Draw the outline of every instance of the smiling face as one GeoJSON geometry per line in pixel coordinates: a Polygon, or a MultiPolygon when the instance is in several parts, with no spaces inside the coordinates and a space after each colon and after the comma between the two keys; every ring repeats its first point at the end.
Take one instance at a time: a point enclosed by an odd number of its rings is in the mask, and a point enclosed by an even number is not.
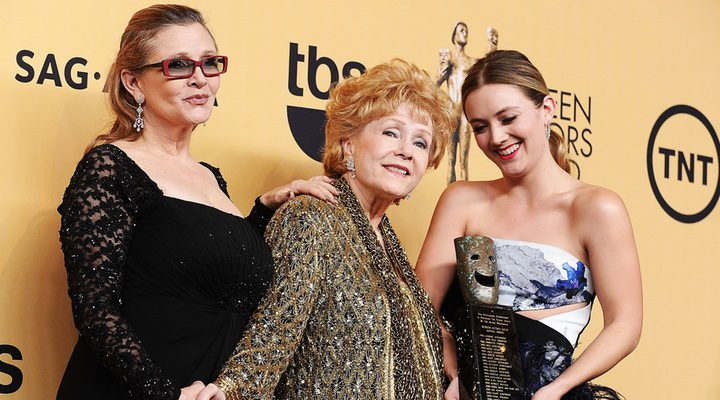
{"type": "Polygon", "coordinates": [[[486,84],[470,93],[465,100],[465,108],[466,116],[473,129],[476,141],[481,149],[501,170],[504,176],[520,176],[539,163],[547,161],[553,162],[545,132],[546,126],[551,120],[555,106],[553,99],[547,95],[539,108],[514,85],[498,84],[486,84]]]}
{"type": "MultiPolygon", "coordinates": [[[[149,68],[136,75],[136,88],[144,97],[146,102],[143,106],[145,122],[147,126],[184,127],[193,127],[208,120],[211,114],[216,94],[220,85],[220,76],[205,77],[198,66],[194,74],[187,78],[174,79],[164,76],[161,68],[149,68]]],[[[182,57],[199,60],[204,57],[217,54],[216,46],[211,36],[200,23],[189,25],[174,25],[160,31],[155,37],[153,43],[154,50],[148,58],[148,63],[155,63],[169,58],[182,57]]]]}
{"type": "Polygon", "coordinates": [[[497,48],[498,42],[498,32],[495,28],[489,27],[487,33],[488,33],[488,37],[490,44],[496,48],[497,48]]]}
{"type": "Polygon", "coordinates": [[[413,190],[427,170],[430,150],[432,143],[432,127],[428,122],[413,115],[409,107],[403,104],[392,114],[369,123],[358,132],[343,143],[343,148],[346,158],[352,156],[356,169],[354,182],[362,197],[371,201],[379,200],[391,202],[405,196],[413,190]]]}

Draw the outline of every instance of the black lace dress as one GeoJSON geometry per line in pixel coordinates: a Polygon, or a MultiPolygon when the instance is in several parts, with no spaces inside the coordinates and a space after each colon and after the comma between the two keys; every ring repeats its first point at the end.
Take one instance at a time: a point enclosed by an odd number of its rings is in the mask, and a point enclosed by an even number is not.
{"type": "MultiPolygon", "coordinates": [[[[165,196],[154,182],[120,149],[112,145],[103,145],[92,149],[79,163],[58,210],[62,217],[60,236],[65,259],[73,315],[80,334],[59,389],[57,399],[130,399],[177,400],[181,388],[198,379],[206,383],[214,380],[241,337],[249,318],[267,289],[272,276],[271,252],[263,240],[263,231],[273,213],[258,202],[245,219],[205,205],[165,196]]],[[[217,168],[203,164],[213,172],[221,189],[227,194],[226,183],[217,168]]]]}

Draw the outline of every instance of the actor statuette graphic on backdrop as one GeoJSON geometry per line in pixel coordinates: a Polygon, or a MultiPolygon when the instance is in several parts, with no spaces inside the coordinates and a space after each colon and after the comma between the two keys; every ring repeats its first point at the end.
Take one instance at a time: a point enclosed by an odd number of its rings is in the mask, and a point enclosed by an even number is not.
{"type": "MultiPolygon", "coordinates": [[[[436,79],[439,86],[447,82],[447,90],[452,103],[454,112],[458,119],[458,125],[452,135],[448,150],[448,167],[447,184],[452,183],[458,179],[463,180],[468,180],[468,159],[470,139],[472,135],[472,130],[462,112],[461,103],[461,88],[468,70],[478,59],[465,54],[465,47],[468,42],[468,25],[460,20],[453,29],[451,40],[455,47],[454,52],[447,48],[439,49],[439,66],[436,79]]],[[[498,41],[498,30],[488,26],[487,30],[489,46],[489,51],[497,50],[498,41]]]]}

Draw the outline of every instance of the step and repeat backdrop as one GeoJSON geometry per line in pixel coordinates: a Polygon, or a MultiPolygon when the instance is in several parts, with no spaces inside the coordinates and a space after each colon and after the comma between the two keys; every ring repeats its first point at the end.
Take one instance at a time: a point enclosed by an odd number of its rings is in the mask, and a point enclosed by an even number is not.
{"type": "MultiPolygon", "coordinates": [[[[715,307],[720,271],[718,259],[720,244],[720,159],[719,127],[720,3],[713,1],[524,1],[281,1],[261,2],[220,0],[213,2],[186,2],[204,12],[223,54],[231,58],[212,118],[193,133],[192,155],[222,168],[234,201],[246,213],[259,193],[295,178],[320,174],[322,170],[316,159],[322,140],[323,110],[331,82],[397,56],[414,62],[434,76],[442,64],[461,52],[478,59],[493,46],[524,51],[543,73],[558,104],[554,127],[564,134],[575,163],[574,173],[587,182],[608,187],[623,196],[632,218],[642,265],[645,309],[643,338],[637,350],[597,382],[614,387],[631,399],[720,399],[720,345],[715,307]],[[459,21],[465,22],[466,41],[452,40],[459,21]]],[[[72,321],[63,262],[58,240],[59,218],[56,209],[76,164],[90,140],[105,130],[110,120],[103,85],[122,32],[133,12],[153,3],[145,1],[104,2],[74,0],[63,2],[39,1],[5,3],[6,17],[0,28],[0,102],[2,134],[0,160],[0,399],[52,399],[78,335],[72,321]]],[[[449,168],[466,168],[445,159],[439,169],[428,173],[411,198],[389,212],[412,261],[416,259],[435,204],[447,181],[449,168]]],[[[498,173],[472,142],[466,169],[471,180],[495,178],[498,173]]],[[[602,324],[602,311],[596,307],[591,325],[584,334],[581,349],[597,334],[602,324]]]]}

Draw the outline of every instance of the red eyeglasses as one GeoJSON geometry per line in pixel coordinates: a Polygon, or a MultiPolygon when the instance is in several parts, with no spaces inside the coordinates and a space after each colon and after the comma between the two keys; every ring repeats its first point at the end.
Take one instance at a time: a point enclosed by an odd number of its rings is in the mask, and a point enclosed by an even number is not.
{"type": "Polygon", "coordinates": [[[175,78],[186,78],[193,75],[197,66],[199,66],[204,76],[209,77],[217,76],[227,72],[228,60],[226,56],[217,55],[205,57],[198,61],[182,57],[170,58],[157,63],[143,65],[137,69],[156,67],[162,67],[163,74],[168,77],[175,78]]]}

